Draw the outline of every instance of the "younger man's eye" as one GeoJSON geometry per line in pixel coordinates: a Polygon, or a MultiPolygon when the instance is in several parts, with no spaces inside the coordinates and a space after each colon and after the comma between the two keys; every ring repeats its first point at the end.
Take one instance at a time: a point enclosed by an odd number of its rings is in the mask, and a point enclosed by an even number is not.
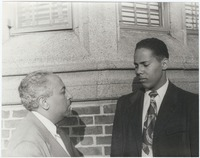
{"type": "Polygon", "coordinates": [[[139,65],[134,65],[137,70],[138,66],[139,65]]]}

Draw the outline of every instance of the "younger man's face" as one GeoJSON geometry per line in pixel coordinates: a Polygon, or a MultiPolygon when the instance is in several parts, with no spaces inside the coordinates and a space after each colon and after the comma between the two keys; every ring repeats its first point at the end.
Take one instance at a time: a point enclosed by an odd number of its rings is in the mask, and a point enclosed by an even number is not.
{"type": "Polygon", "coordinates": [[[163,70],[163,60],[161,60],[161,61],[156,58],[153,53],[152,50],[145,48],[140,48],[135,51],[134,58],[135,72],[141,83],[146,90],[156,90],[162,86],[166,81],[163,70]]]}

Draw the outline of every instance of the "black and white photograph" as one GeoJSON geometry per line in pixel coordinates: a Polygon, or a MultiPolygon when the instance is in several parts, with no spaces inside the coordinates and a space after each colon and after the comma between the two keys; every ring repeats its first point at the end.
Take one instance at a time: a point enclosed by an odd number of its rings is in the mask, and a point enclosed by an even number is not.
{"type": "Polygon", "coordinates": [[[94,1],[18,0],[4,0],[1,2],[2,8],[2,74],[1,139],[1,157],[199,157],[199,1],[193,1],[132,1],[94,1]]]}

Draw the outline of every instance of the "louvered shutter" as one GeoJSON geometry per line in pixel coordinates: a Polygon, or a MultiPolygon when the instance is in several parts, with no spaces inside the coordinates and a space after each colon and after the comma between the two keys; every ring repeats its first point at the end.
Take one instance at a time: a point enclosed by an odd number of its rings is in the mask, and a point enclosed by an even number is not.
{"type": "Polygon", "coordinates": [[[22,32],[50,30],[63,29],[72,29],[71,8],[71,3],[69,2],[22,2],[17,4],[17,22],[16,20],[17,26],[17,31],[22,32]]]}
{"type": "Polygon", "coordinates": [[[198,29],[199,21],[199,8],[198,3],[192,2],[188,3],[190,2],[186,3],[185,4],[185,14],[186,28],[190,30],[196,30],[198,29]]]}
{"type": "Polygon", "coordinates": [[[130,3],[121,3],[121,22],[124,24],[135,25],[139,26],[158,27],[162,26],[162,8],[161,3],[147,3],[143,2],[139,3],[134,3],[128,2],[130,3]]]}

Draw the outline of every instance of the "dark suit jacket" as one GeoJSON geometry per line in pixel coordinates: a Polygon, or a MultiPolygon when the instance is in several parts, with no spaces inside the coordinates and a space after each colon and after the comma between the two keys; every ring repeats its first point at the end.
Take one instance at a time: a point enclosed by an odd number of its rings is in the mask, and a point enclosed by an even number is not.
{"type": "MultiPolygon", "coordinates": [[[[29,112],[25,118],[22,121],[16,130],[11,139],[8,146],[8,152],[7,156],[14,157],[69,157],[69,156],[66,152],[47,129],[38,119],[35,115],[30,112],[29,112]]],[[[70,141],[70,139],[67,135],[63,136],[64,135],[61,136],[66,147],[71,156],[76,157],[74,156],[80,157],[81,155],[78,150],[74,147],[70,141]]]]}
{"type": "MultiPolygon", "coordinates": [[[[165,157],[186,156],[190,157],[199,155],[199,136],[198,99],[198,95],[187,92],[177,87],[170,82],[168,88],[164,97],[158,114],[156,123],[154,128],[153,149],[153,155],[160,157],[164,156],[165,157]]],[[[139,157],[141,156],[142,144],[142,117],[144,94],[144,90],[139,90],[128,95],[122,96],[118,101],[114,120],[112,140],[111,149],[111,156],[124,157],[126,156],[139,157]]]]}

